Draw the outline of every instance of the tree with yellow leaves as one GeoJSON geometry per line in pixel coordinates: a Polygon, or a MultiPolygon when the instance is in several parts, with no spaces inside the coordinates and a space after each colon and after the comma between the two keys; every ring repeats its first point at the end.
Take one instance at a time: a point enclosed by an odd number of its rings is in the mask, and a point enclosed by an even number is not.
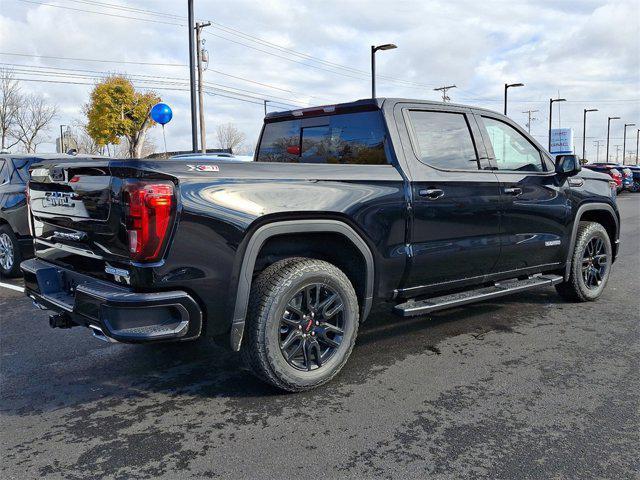
{"type": "Polygon", "coordinates": [[[89,104],[85,105],[85,114],[88,120],[87,125],[87,132],[97,145],[120,144],[124,137],[128,146],[128,153],[130,158],[140,158],[147,131],[156,123],[150,118],[149,113],[153,105],[161,101],[160,97],[153,92],[137,92],[129,79],[120,75],[113,75],[96,84],[91,94],[89,104]]]}

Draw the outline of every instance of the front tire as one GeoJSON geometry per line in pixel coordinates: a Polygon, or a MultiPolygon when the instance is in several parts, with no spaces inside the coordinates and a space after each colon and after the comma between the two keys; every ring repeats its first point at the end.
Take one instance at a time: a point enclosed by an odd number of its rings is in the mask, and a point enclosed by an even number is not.
{"type": "Polygon", "coordinates": [[[345,364],[353,348],[357,334],[359,319],[358,300],[352,285],[346,275],[334,265],[320,260],[304,258],[294,258],[276,262],[263,271],[253,283],[244,338],[241,353],[246,364],[253,373],[261,379],[283,390],[297,392],[315,388],[331,380],[345,364]]]}
{"type": "Polygon", "coordinates": [[[580,222],[578,229],[575,246],[570,260],[571,266],[569,280],[556,285],[556,289],[561,296],[567,300],[581,302],[597,300],[603,292],[609,277],[612,260],[612,249],[609,237],[605,229],[601,224],[593,222],[580,222]]]}
{"type": "Polygon", "coordinates": [[[7,277],[14,277],[19,275],[20,271],[20,265],[22,258],[18,241],[10,226],[5,224],[5,225],[0,226],[0,275],[7,277]]]}

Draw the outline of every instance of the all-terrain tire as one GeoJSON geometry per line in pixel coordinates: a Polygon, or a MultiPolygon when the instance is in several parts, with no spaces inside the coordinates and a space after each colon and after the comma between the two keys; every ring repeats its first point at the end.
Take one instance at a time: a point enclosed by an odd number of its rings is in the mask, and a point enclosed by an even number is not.
{"type": "Polygon", "coordinates": [[[610,240],[606,230],[600,223],[581,221],[579,224],[574,248],[570,259],[571,263],[569,280],[555,286],[557,291],[565,300],[577,302],[593,301],[600,297],[607,283],[611,268],[612,256],[612,248],[610,240]],[[601,240],[606,256],[606,267],[604,272],[598,285],[588,286],[583,275],[583,269],[585,261],[585,252],[590,242],[595,239],[601,240]]]}
{"type": "Polygon", "coordinates": [[[358,300],[353,287],[347,276],[333,264],[320,260],[296,257],[278,261],[267,268],[253,281],[241,353],[246,366],[259,378],[285,391],[298,392],[315,388],[331,380],[342,368],[348,359],[355,343],[359,320],[358,300]],[[309,286],[322,284],[337,294],[343,305],[340,315],[343,331],[340,342],[326,362],[310,371],[300,369],[289,363],[281,349],[282,319],[292,300],[303,289],[309,286]]]}
{"type": "Polygon", "coordinates": [[[0,275],[6,277],[15,277],[20,275],[20,264],[22,260],[22,257],[18,240],[10,226],[5,224],[6,225],[0,225],[0,250],[2,257],[0,260],[0,275]],[[9,265],[4,261],[9,260],[9,265]]]}

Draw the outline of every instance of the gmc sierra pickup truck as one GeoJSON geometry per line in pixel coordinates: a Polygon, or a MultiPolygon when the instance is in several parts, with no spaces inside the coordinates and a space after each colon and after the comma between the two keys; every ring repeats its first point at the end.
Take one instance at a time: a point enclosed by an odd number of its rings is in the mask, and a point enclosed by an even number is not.
{"type": "Polygon", "coordinates": [[[618,250],[619,216],[608,176],[582,169],[575,155],[554,158],[517,124],[501,114],[473,107],[403,99],[374,99],[266,115],[254,162],[179,160],[80,160],[45,162],[32,166],[29,187],[31,222],[36,257],[22,263],[27,295],[39,306],[54,311],[49,320],[51,327],[86,326],[101,340],[133,343],[195,340],[206,335],[221,340],[242,355],[249,368],[261,379],[287,391],[303,391],[327,382],[341,370],[352,350],[359,327],[373,307],[390,309],[400,317],[414,316],[553,284],[562,297],[575,301],[596,300],[603,292],[618,250]]]}

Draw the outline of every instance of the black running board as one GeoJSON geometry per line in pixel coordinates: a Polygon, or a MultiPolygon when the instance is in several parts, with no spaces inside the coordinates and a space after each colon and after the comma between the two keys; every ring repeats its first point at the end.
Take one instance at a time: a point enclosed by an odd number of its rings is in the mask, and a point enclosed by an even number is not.
{"type": "Polygon", "coordinates": [[[394,308],[395,313],[405,317],[422,315],[436,311],[472,303],[488,300],[518,292],[525,291],[540,287],[554,285],[562,282],[564,277],[556,275],[546,274],[545,275],[533,276],[523,280],[515,279],[496,283],[492,286],[436,297],[428,298],[420,300],[412,299],[404,303],[396,305],[394,308]]]}

